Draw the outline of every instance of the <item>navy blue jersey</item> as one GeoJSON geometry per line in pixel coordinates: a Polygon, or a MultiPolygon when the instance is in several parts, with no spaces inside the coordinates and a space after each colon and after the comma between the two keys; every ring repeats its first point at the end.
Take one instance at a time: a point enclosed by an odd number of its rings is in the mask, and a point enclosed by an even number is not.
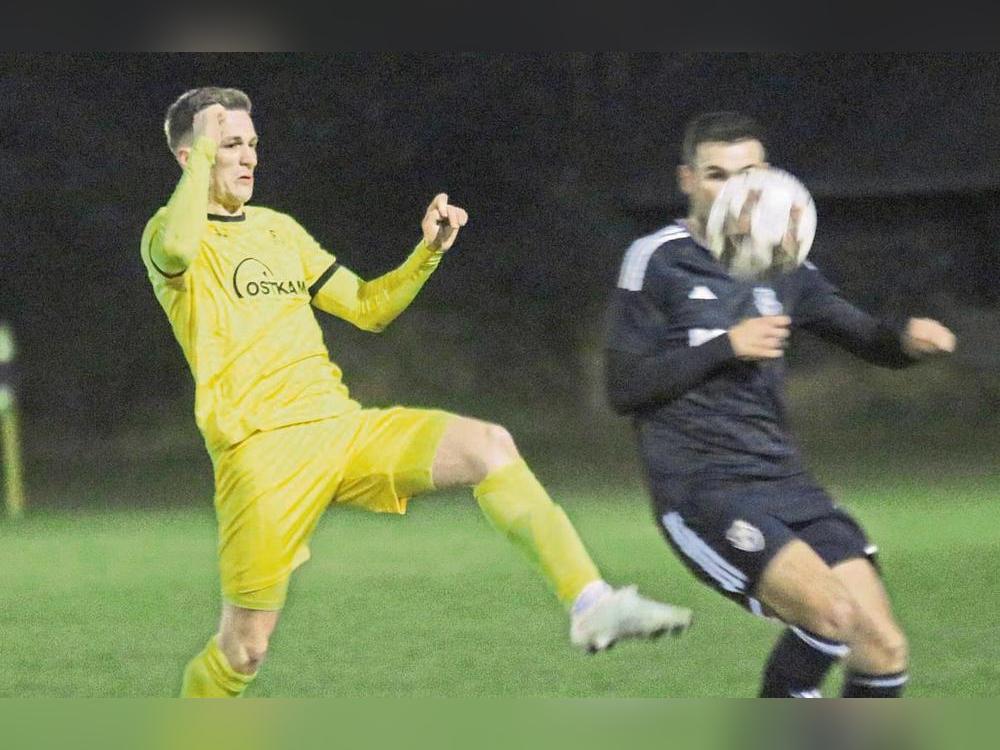
{"type": "Polygon", "coordinates": [[[793,329],[806,329],[876,364],[898,368],[911,362],[901,347],[901,325],[876,319],[847,302],[811,262],[769,281],[747,281],[734,278],[677,222],[635,242],[625,255],[612,303],[607,351],[608,397],[617,411],[633,415],[643,458],[650,473],[658,477],[698,475],[705,480],[751,480],[794,476],[804,471],[798,452],[786,430],[783,398],[784,360],[747,362],[736,359],[726,331],[745,318],[783,314],[791,317],[793,329]]]}

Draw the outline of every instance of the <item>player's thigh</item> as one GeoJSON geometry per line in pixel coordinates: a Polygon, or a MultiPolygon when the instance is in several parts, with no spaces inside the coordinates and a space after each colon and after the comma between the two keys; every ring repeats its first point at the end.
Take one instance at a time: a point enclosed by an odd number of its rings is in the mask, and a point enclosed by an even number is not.
{"type": "Polygon", "coordinates": [[[876,546],[871,543],[862,527],[852,515],[840,508],[832,508],[829,513],[797,528],[797,534],[816,551],[850,593],[859,608],[859,638],[884,643],[900,643],[903,639],[901,631],[892,614],[891,605],[875,562],[876,546]]]}
{"type": "Polygon", "coordinates": [[[849,589],[860,606],[874,617],[890,623],[895,622],[890,601],[882,581],[877,571],[868,559],[862,558],[854,558],[837,564],[832,569],[837,578],[849,589]]]}
{"type": "Polygon", "coordinates": [[[389,409],[364,409],[345,462],[343,476],[334,498],[335,503],[357,505],[376,512],[405,513],[409,498],[434,490],[433,467],[440,443],[455,415],[438,410],[396,407],[389,409]]]}
{"type": "Polygon", "coordinates": [[[338,453],[343,453],[349,441],[337,420],[321,420],[256,434],[223,455],[216,462],[216,510],[219,526],[219,556],[223,597],[227,602],[253,610],[276,610],[283,606],[290,573],[309,557],[308,542],[339,481],[338,453]]]}
{"type": "Polygon", "coordinates": [[[834,640],[843,640],[852,634],[857,618],[857,606],[851,594],[817,552],[802,539],[793,538],[776,553],[762,573],[755,593],[766,609],[787,623],[800,626],[834,640]]]}
{"type": "Polygon", "coordinates": [[[826,515],[795,527],[797,534],[813,548],[850,592],[863,610],[881,619],[891,619],[891,611],[888,598],[875,563],[876,546],[870,542],[862,527],[852,515],[840,508],[832,508],[826,515]]]}
{"type": "Polygon", "coordinates": [[[890,600],[877,570],[867,558],[854,558],[840,563],[833,568],[833,572],[851,593],[857,602],[860,610],[862,634],[866,641],[876,645],[895,660],[905,664],[908,648],[906,638],[901,627],[893,614],[890,600]]]}

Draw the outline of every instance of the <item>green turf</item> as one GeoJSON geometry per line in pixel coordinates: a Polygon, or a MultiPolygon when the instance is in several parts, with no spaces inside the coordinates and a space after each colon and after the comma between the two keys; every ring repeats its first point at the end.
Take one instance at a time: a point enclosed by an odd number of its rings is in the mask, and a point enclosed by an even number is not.
{"type": "MultiPolygon", "coordinates": [[[[540,580],[486,522],[463,493],[416,500],[406,518],[339,510],[327,514],[313,540],[313,560],[299,571],[263,673],[248,693],[257,696],[751,696],[777,625],[754,618],[694,581],[673,557],[655,530],[642,488],[584,493],[557,492],[606,575],[615,582],[637,582],[646,593],[694,607],[696,626],[684,638],[623,645],[591,658],[569,648],[565,616],[540,580]]],[[[3,572],[3,605],[0,609],[0,696],[170,696],[176,691],[183,665],[213,630],[217,612],[213,517],[209,507],[164,510],[41,510],[18,523],[0,522],[0,568],[3,572]]],[[[1000,477],[949,482],[852,486],[839,494],[881,545],[883,563],[899,617],[911,639],[913,676],[908,696],[1000,696],[1000,641],[997,637],[1000,557],[1000,477]]]]}

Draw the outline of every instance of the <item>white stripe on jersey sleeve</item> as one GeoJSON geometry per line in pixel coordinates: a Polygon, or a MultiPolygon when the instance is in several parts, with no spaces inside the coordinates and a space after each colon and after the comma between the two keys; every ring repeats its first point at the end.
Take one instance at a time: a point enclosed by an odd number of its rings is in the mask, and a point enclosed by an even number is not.
{"type": "Polygon", "coordinates": [[[618,281],[617,287],[631,291],[641,291],[648,262],[654,251],[667,241],[689,237],[689,233],[682,227],[676,224],[672,224],[656,232],[638,239],[630,246],[624,257],[618,281]]]}

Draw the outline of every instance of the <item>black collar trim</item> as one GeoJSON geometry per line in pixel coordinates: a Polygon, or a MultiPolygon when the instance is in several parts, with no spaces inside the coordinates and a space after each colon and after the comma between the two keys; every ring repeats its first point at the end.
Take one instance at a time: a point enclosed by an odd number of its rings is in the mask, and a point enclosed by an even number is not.
{"type": "Polygon", "coordinates": [[[240,222],[245,221],[246,217],[245,213],[235,216],[214,214],[208,213],[208,221],[231,222],[240,222]]]}

